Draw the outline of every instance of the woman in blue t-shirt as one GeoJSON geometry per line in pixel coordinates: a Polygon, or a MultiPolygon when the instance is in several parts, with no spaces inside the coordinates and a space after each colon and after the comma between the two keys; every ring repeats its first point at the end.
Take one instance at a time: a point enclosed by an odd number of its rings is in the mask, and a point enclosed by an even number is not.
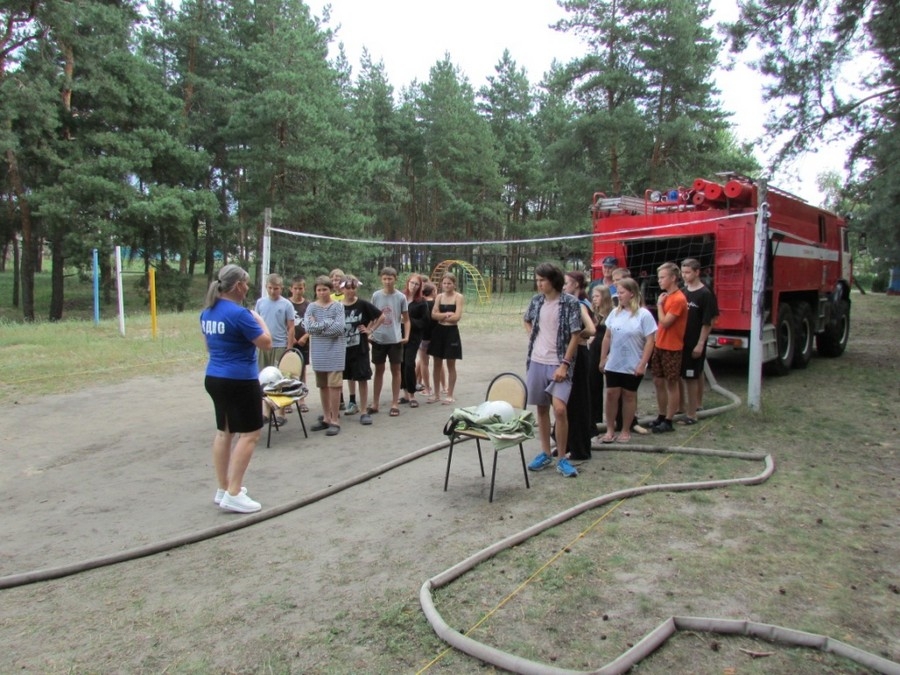
{"type": "Polygon", "coordinates": [[[217,430],[212,449],[218,485],[214,500],[224,510],[241,513],[260,511],[261,504],[251,499],[241,484],[263,427],[261,388],[258,379],[257,350],[271,349],[272,337],[260,315],[242,305],[249,289],[249,274],[237,265],[229,264],[222,268],[208,289],[205,306],[200,315],[201,327],[209,357],[206,370],[205,387],[214,403],[217,430]]]}

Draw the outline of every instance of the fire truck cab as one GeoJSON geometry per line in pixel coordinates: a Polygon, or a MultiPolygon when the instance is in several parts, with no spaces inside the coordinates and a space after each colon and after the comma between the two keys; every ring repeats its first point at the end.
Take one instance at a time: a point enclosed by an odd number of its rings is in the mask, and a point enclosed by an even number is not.
{"type": "MultiPolygon", "coordinates": [[[[755,236],[759,199],[758,185],[750,178],[724,173],[722,183],[698,178],[692,184],[665,191],[647,190],[643,197],[610,197],[600,192],[594,194],[591,207],[593,237],[592,277],[602,276],[602,259],[613,255],[640,285],[645,305],[654,310],[659,289],[656,279],[658,266],[669,261],[679,264],[687,257],[700,261],[702,281],[715,292],[720,313],[708,341],[708,348],[749,348],[755,236]]],[[[821,356],[840,357],[847,345],[850,327],[850,287],[852,271],[846,222],[835,214],[813,206],[792,194],[768,187],[766,200],[768,212],[763,319],[763,359],[771,373],[787,374],[791,368],[806,368],[815,348],[821,356]]]]}

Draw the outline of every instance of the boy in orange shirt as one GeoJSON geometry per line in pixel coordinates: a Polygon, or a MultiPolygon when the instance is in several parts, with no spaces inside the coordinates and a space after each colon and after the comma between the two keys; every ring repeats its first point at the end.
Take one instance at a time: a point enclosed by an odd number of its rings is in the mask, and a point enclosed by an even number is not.
{"type": "Polygon", "coordinates": [[[679,288],[680,272],[679,268],[675,263],[667,262],[658,268],[658,280],[661,290],[657,302],[658,331],[656,337],[656,343],[651,359],[651,364],[658,405],[658,419],[650,425],[653,433],[674,432],[673,419],[679,405],[680,395],[681,364],[688,313],[687,298],[679,288]]]}

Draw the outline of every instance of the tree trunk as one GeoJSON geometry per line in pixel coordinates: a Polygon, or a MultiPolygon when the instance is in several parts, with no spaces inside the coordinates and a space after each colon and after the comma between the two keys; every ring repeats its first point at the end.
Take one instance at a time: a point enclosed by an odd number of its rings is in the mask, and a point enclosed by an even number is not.
{"type": "Polygon", "coordinates": [[[113,303],[112,294],[113,281],[112,269],[109,258],[109,254],[101,250],[99,253],[100,279],[100,284],[102,291],[103,305],[109,305],[113,303]]]}
{"type": "Polygon", "coordinates": [[[23,318],[29,322],[34,322],[34,290],[35,260],[36,252],[34,244],[33,230],[30,206],[19,171],[16,155],[13,150],[7,150],[6,156],[8,167],[8,174],[10,183],[16,196],[21,215],[22,231],[22,256],[21,269],[23,318]]]}
{"type": "Polygon", "coordinates": [[[20,280],[21,263],[19,246],[17,237],[13,236],[11,243],[13,252],[13,271],[14,275],[13,280],[13,289],[12,306],[18,308],[20,305],[20,295],[21,291],[20,280]]]}
{"type": "Polygon", "coordinates": [[[64,260],[63,253],[62,236],[58,235],[51,240],[51,299],[49,315],[49,321],[60,321],[63,317],[64,295],[64,260]]]}

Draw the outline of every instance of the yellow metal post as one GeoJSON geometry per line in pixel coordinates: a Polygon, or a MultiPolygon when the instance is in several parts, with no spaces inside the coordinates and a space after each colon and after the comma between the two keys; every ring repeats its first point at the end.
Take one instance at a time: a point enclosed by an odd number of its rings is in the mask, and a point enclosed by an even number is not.
{"type": "Polygon", "coordinates": [[[153,339],[156,339],[158,331],[156,296],[156,273],[155,268],[151,266],[149,269],[149,290],[150,306],[151,328],[151,334],[153,339]]]}

